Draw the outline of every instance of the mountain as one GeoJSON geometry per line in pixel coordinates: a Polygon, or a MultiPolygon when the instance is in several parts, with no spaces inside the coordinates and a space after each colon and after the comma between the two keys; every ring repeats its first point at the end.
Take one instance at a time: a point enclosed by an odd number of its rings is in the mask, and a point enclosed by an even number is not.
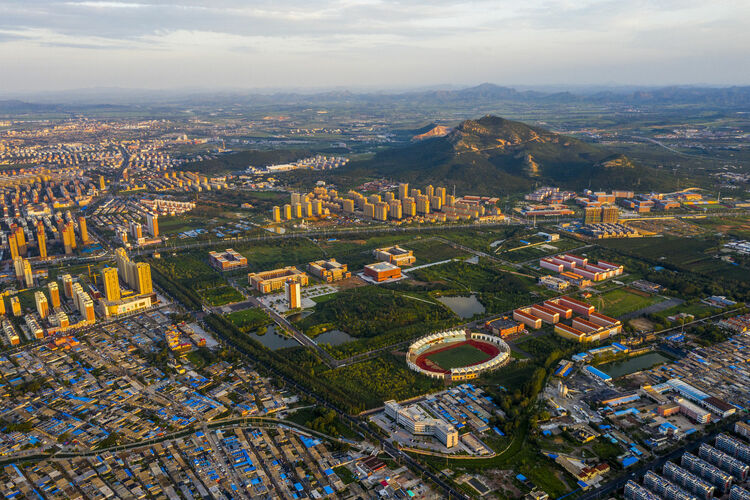
{"type": "Polygon", "coordinates": [[[605,148],[523,123],[488,115],[476,120],[467,120],[442,137],[429,138],[380,152],[370,159],[352,163],[347,174],[378,175],[422,185],[426,184],[455,186],[463,192],[482,194],[499,194],[528,189],[539,183],[551,183],[562,187],[603,189],[616,187],[631,188],[641,180],[651,182],[655,188],[661,179],[655,170],[636,165],[625,156],[616,154],[605,148]]]}
{"type": "Polygon", "coordinates": [[[423,132],[413,136],[411,140],[419,141],[431,138],[447,136],[450,133],[452,129],[448,127],[440,125],[435,125],[435,126],[423,132]]]}

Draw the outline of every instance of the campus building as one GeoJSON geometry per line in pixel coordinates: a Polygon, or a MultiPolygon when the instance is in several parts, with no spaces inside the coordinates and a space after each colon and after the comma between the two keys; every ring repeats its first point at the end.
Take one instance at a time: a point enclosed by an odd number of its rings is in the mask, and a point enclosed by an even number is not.
{"type": "Polygon", "coordinates": [[[307,269],[308,272],[314,276],[324,281],[329,282],[339,281],[351,277],[351,272],[349,272],[347,264],[340,263],[334,259],[328,260],[321,260],[309,263],[307,269]]]}
{"type": "Polygon", "coordinates": [[[290,310],[295,309],[301,308],[301,286],[299,282],[290,279],[284,283],[285,295],[287,302],[287,306],[290,310]]]}
{"type": "Polygon", "coordinates": [[[230,248],[229,248],[222,252],[213,251],[209,252],[209,262],[211,266],[220,271],[228,271],[247,267],[248,263],[247,258],[238,252],[230,248]]]}
{"type": "Polygon", "coordinates": [[[376,259],[383,262],[387,262],[395,265],[396,266],[407,266],[415,263],[416,259],[413,255],[413,251],[404,249],[399,246],[390,247],[375,249],[373,253],[376,259]]]}
{"type": "Polygon", "coordinates": [[[458,442],[458,432],[454,426],[442,420],[430,417],[427,413],[414,406],[408,407],[404,407],[395,401],[391,400],[385,402],[385,415],[391,418],[399,425],[403,427],[413,435],[426,435],[434,437],[448,448],[454,447],[458,442]]]}
{"type": "Polygon", "coordinates": [[[248,282],[254,289],[260,293],[267,294],[282,289],[285,283],[290,279],[297,282],[302,286],[307,286],[309,279],[307,274],[299,270],[293,266],[283,268],[274,270],[248,274],[248,282]]]}
{"type": "Polygon", "coordinates": [[[378,262],[364,266],[364,275],[369,277],[378,282],[382,282],[391,279],[397,279],[402,277],[401,268],[388,262],[378,262]]]}

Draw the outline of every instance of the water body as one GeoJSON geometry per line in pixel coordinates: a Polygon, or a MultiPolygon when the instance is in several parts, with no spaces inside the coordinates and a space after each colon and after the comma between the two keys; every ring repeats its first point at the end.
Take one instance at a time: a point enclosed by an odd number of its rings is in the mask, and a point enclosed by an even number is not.
{"type": "Polygon", "coordinates": [[[289,321],[293,323],[305,318],[312,314],[313,314],[314,311],[310,310],[303,310],[303,311],[289,315],[287,318],[289,321]]]}
{"type": "Polygon", "coordinates": [[[259,342],[270,350],[276,350],[288,347],[301,346],[294,338],[276,334],[275,325],[269,325],[267,331],[264,335],[258,335],[254,332],[250,334],[251,338],[259,342]]]}
{"type": "Polygon", "coordinates": [[[613,378],[617,378],[650,368],[656,365],[672,361],[668,358],[659,352],[651,352],[638,356],[597,366],[598,369],[608,374],[613,378]]]}
{"type": "Polygon", "coordinates": [[[329,344],[333,346],[343,344],[355,339],[345,332],[338,330],[330,330],[319,335],[313,339],[318,345],[322,345],[329,344]]]}
{"type": "Polygon", "coordinates": [[[438,301],[445,305],[461,318],[468,318],[472,317],[476,314],[480,314],[485,312],[485,308],[477,298],[475,294],[468,296],[461,296],[443,297],[437,298],[438,301]]]}

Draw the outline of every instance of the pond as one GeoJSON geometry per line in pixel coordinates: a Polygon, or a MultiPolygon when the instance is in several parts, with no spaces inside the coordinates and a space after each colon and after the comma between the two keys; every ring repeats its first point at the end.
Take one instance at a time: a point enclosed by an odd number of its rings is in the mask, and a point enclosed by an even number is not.
{"type": "Polygon", "coordinates": [[[269,349],[274,350],[290,347],[301,346],[294,338],[277,334],[275,330],[275,325],[268,325],[267,332],[263,335],[258,335],[254,332],[249,334],[252,339],[257,341],[269,349]]]}
{"type": "Polygon", "coordinates": [[[314,311],[307,309],[306,309],[299,312],[291,314],[286,317],[289,321],[293,323],[305,318],[314,313],[314,311]]]}
{"type": "Polygon", "coordinates": [[[656,365],[670,362],[671,360],[659,352],[649,352],[649,353],[634,357],[597,366],[596,368],[610,375],[613,379],[643,370],[648,369],[656,365]]]}
{"type": "Polygon", "coordinates": [[[475,294],[470,296],[463,296],[441,297],[437,298],[437,300],[449,308],[453,312],[461,318],[471,318],[476,314],[485,312],[485,308],[477,298],[475,294]]]}
{"type": "Polygon", "coordinates": [[[345,332],[338,330],[329,330],[319,335],[313,339],[318,345],[322,345],[329,344],[333,346],[343,344],[355,339],[345,332]]]}

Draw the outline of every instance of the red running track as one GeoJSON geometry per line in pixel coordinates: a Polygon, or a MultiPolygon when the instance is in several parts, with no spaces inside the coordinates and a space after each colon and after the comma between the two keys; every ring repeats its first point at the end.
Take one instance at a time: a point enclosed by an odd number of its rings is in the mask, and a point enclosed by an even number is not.
{"type": "MultiPolygon", "coordinates": [[[[436,373],[448,373],[451,371],[440,368],[435,364],[426,358],[436,353],[456,348],[462,345],[467,344],[478,349],[491,357],[487,359],[491,359],[500,354],[500,349],[495,345],[487,342],[472,340],[467,340],[462,342],[452,343],[443,347],[433,350],[429,350],[421,354],[416,358],[415,363],[419,368],[436,373]]],[[[467,366],[472,366],[483,363],[488,360],[484,360],[467,366]]]]}

